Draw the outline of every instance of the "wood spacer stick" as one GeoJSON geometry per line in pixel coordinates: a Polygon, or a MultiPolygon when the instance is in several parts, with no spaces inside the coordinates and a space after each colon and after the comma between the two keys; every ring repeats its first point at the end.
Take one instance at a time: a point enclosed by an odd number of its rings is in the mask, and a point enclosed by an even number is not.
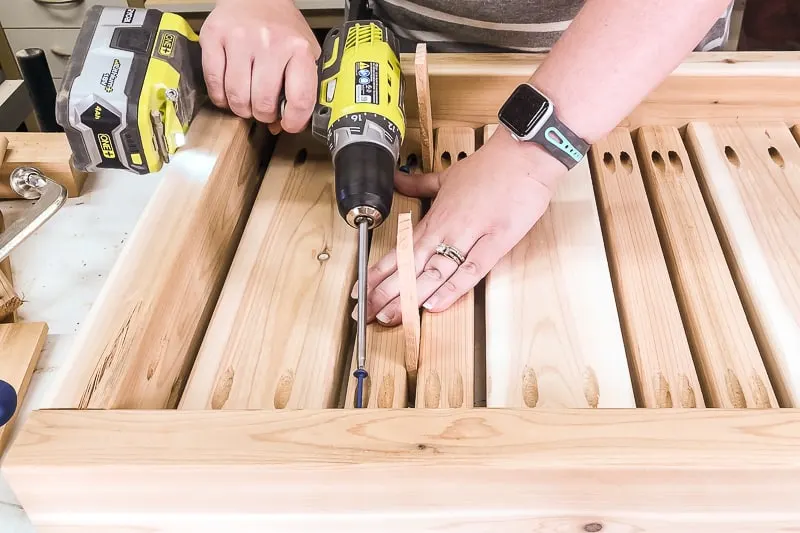
{"type": "Polygon", "coordinates": [[[416,274],[413,247],[412,213],[399,213],[398,220],[397,245],[397,264],[400,293],[402,324],[405,339],[406,353],[405,359],[409,382],[415,382],[418,367],[420,339],[420,319],[416,280],[416,274]]]}
{"type": "Polygon", "coordinates": [[[415,61],[415,76],[418,106],[419,110],[420,133],[422,157],[423,171],[427,173],[433,171],[433,164],[434,150],[432,116],[427,58],[427,49],[425,43],[419,43],[416,48],[415,61]]]}

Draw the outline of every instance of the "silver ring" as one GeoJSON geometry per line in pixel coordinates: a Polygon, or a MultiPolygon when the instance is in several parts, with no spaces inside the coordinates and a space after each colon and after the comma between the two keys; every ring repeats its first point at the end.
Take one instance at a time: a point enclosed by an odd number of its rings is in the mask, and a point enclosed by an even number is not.
{"type": "Polygon", "coordinates": [[[440,243],[435,250],[436,254],[441,255],[450,259],[457,263],[459,266],[463,264],[466,259],[460,251],[453,247],[444,243],[440,243]]]}

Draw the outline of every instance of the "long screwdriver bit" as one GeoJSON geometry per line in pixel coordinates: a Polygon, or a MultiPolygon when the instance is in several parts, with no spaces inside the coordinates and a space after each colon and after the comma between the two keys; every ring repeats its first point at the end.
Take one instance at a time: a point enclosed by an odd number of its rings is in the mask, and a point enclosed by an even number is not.
{"type": "Polygon", "coordinates": [[[358,277],[357,332],[357,368],[353,375],[357,380],[355,403],[356,408],[363,408],[364,385],[368,374],[366,370],[366,338],[367,316],[367,300],[366,296],[367,288],[368,250],[368,243],[369,219],[363,218],[359,223],[358,229],[359,233],[358,258],[358,277]]]}

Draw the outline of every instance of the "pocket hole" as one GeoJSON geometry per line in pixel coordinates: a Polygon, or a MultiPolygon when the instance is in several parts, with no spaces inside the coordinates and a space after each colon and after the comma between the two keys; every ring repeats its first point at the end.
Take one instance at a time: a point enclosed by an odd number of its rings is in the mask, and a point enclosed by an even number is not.
{"type": "Polygon", "coordinates": [[[450,153],[446,151],[442,153],[441,157],[441,161],[442,167],[446,169],[447,168],[451,165],[451,157],[450,153]]]}
{"type": "Polygon", "coordinates": [[[774,147],[769,147],[769,154],[775,164],[781,168],[785,168],[785,162],[782,156],[778,150],[774,147]]]}
{"type": "Polygon", "coordinates": [[[725,146],[724,152],[729,162],[738,168],[740,165],[740,161],[738,155],[734,149],[730,146],[725,146]]]}
{"type": "Polygon", "coordinates": [[[678,173],[683,174],[684,169],[681,158],[679,156],[675,151],[668,151],[668,158],[670,162],[673,167],[678,173]]]}
{"type": "Polygon", "coordinates": [[[658,170],[663,174],[666,170],[666,165],[664,159],[658,151],[653,151],[651,155],[652,161],[658,170]]]}
{"type": "Polygon", "coordinates": [[[614,158],[610,152],[605,152],[603,157],[603,161],[606,167],[610,172],[615,173],[616,171],[616,164],[614,158]]]}
{"type": "Polygon", "coordinates": [[[631,158],[628,153],[623,151],[620,155],[620,162],[630,175],[633,171],[633,163],[631,158]]]}
{"type": "Polygon", "coordinates": [[[460,161],[466,158],[467,156],[468,155],[464,152],[462,151],[458,153],[457,160],[460,161]]]}
{"type": "Polygon", "coordinates": [[[307,155],[307,150],[304,148],[297,153],[294,159],[294,165],[297,166],[304,164],[306,162],[308,154],[307,155]]]}
{"type": "Polygon", "coordinates": [[[417,155],[411,152],[407,157],[405,162],[400,165],[399,170],[406,173],[411,174],[412,170],[418,167],[418,163],[419,159],[417,155]]]}

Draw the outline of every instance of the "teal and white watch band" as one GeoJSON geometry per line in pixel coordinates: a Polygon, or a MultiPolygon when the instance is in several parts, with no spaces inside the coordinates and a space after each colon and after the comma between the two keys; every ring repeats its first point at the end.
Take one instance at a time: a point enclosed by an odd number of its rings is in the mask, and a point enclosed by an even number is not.
{"type": "Polygon", "coordinates": [[[547,120],[543,123],[531,140],[539,144],[568,168],[571,169],[583,160],[591,146],[561,123],[553,112],[547,120]]]}

